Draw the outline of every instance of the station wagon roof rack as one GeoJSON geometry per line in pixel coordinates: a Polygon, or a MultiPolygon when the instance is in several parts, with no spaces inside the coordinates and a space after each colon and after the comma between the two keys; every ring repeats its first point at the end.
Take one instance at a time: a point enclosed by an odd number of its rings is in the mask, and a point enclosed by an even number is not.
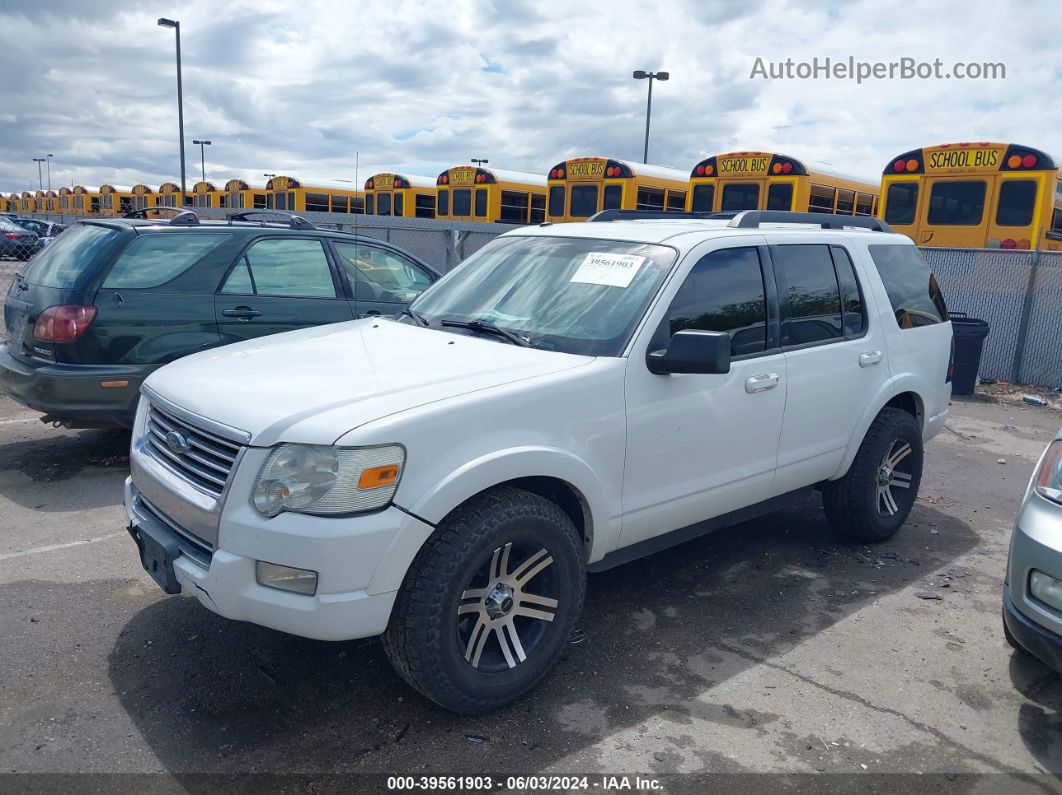
{"type": "MultiPolygon", "coordinates": [[[[314,230],[319,229],[313,223],[298,215],[282,211],[267,209],[260,209],[256,210],[248,210],[230,215],[227,220],[229,224],[235,221],[253,221],[253,217],[267,215],[280,216],[285,219],[290,227],[294,229],[305,230],[314,230]]],[[[259,222],[264,224],[268,222],[263,220],[259,222]]]]}
{"type": "Polygon", "coordinates": [[[596,213],[587,220],[591,222],[609,222],[617,220],[653,220],[662,219],[666,220],[685,219],[731,219],[735,213],[729,212],[713,212],[697,211],[693,212],[677,211],[608,209],[596,213]]]}
{"type": "Polygon", "coordinates": [[[171,212],[175,213],[172,217],[168,219],[171,225],[199,225],[199,218],[197,214],[191,211],[175,207],[159,206],[134,210],[123,215],[123,218],[130,219],[143,219],[152,220],[157,216],[149,216],[149,213],[171,212]]]}
{"type": "Polygon", "coordinates": [[[864,228],[874,231],[889,233],[893,231],[889,225],[880,219],[869,216],[850,216],[846,215],[772,210],[748,210],[735,213],[728,226],[735,228],[757,228],[766,223],[786,223],[815,225],[825,229],[864,228]]]}

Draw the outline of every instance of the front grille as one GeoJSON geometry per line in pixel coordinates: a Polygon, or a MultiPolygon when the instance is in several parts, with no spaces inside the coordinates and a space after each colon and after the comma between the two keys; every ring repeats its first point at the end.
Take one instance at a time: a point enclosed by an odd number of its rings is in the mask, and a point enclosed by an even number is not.
{"type": "Polygon", "coordinates": [[[216,497],[220,497],[227,483],[240,450],[239,444],[202,430],[178,418],[150,403],[148,411],[145,445],[159,462],[187,481],[216,497]],[[168,437],[176,443],[171,444],[168,437]]]}
{"type": "Polygon", "coordinates": [[[202,539],[188,532],[160,510],[139,495],[137,498],[139,507],[144,514],[170,529],[176,534],[178,546],[183,554],[187,555],[206,568],[209,568],[214,550],[212,546],[202,539]]]}

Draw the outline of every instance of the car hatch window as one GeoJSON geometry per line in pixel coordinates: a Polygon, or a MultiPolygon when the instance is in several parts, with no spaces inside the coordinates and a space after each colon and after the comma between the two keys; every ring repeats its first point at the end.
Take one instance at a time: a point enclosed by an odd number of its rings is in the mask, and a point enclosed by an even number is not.
{"type": "Polygon", "coordinates": [[[334,242],[335,249],[345,273],[353,288],[356,299],[403,303],[410,302],[432,283],[428,274],[409,261],[397,255],[370,245],[334,242]]]}
{"type": "Polygon", "coordinates": [[[85,274],[92,272],[103,259],[109,256],[113,248],[120,245],[125,236],[116,229],[92,224],[80,224],[58,238],[36,255],[24,272],[25,282],[39,286],[59,288],[71,288],[76,286],[85,274]]]}
{"type": "Polygon", "coordinates": [[[231,236],[227,234],[190,234],[160,233],[142,235],[131,241],[113,265],[103,284],[104,288],[139,289],[156,287],[174,279],[231,236]]]}
{"type": "MultiPolygon", "coordinates": [[[[248,276],[253,285],[255,295],[318,298],[337,298],[334,281],[322,244],[319,240],[268,239],[256,242],[246,253],[246,259],[249,270],[248,276]]],[[[244,284],[238,268],[229,276],[244,284]]],[[[222,292],[231,292],[228,281],[222,292]]]]}

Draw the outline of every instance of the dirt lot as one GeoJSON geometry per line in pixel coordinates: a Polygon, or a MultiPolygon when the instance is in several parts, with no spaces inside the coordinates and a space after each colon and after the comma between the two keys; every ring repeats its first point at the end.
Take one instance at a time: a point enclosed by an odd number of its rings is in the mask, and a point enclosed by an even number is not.
{"type": "Polygon", "coordinates": [[[1020,789],[1052,790],[1062,769],[1062,684],[1058,675],[1007,648],[1001,634],[1000,589],[1012,519],[1036,458],[1062,421],[1054,409],[956,399],[948,429],[929,446],[922,494],[907,526],[889,543],[872,547],[842,542],[825,526],[817,497],[794,510],[725,531],[590,578],[582,642],[572,644],[559,667],[534,694],[491,717],[459,718],[439,710],[405,687],[391,671],[378,644],[313,642],[213,616],[190,597],[165,597],[139,566],[120,503],[128,437],[118,432],[57,430],[42,426],[32,413],[0,400],[0,772],[164,772],[184,787],[193,771],[406,772],[414,774],[767,772],[918,773],[950,790],[1001,791],[1002,777],[978,779],[970,774],[1023,773],[1020,789]]]}

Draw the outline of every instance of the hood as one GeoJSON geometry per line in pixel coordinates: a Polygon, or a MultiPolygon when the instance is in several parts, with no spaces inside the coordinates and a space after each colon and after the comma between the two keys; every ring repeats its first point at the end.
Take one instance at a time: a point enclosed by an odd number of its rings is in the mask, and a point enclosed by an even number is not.
{"type": "Polygon", "coordinates": [[[430,403],[524,379],[538,377],[592,362],[590,357],[519,347],[500,340],[446,332],[380,319],[364,319],[275,335],[238,343],[185,357],[154,372],[145,383],[151,390],[188,411],[249,433],[255,446],[267,446],[282,441],[328,444],[367,422],[430,403]]]}

